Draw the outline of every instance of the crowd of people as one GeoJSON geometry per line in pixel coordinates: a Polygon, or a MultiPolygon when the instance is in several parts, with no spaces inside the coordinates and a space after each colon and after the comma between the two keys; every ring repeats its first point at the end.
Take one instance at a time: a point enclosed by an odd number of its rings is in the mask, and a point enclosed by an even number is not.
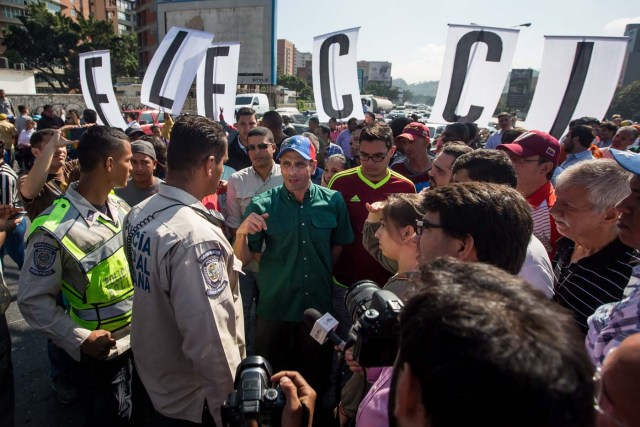
{"type": "MultiPolygon", "coordinates": [[[[248,355],[261,355],[271,364],[273,380],[285,395],[282,426],[458,426],[474,424],[504,426],[633,426],[640,420],[637,398],[640,392],[640,160],[637,125],[623,123],[619,116],[603,122],[587,117],[574,120],[561,141],[542,131],[516,128],[507,112],[498,115],[499,132],[482,142],[473,124],[451,123],[434,139],[426,125],[402,118],[386,123],[369,114],[362,123],[351,117],[341,130],[334,118],[327,125],[311,120],[308,131],[294,136],[275,110],[258,117],[250,107],[237,110],[233,124],[196,115],[182,115],[146,136],[132,115],[125,130],[97,125],[95,111],[75,112],[66,125],[48,105],[37,124],[20,105],[21,130],[4,139],[0,216],[2,248],[20,266],[17,305],[29,325],[46,336],[52,386],[62,404],[78,401],[88,425],[221,426],[228,422],[222,405],[238,384],[237,369],[248,355]],[[304,310],[331,313],[338,322],[336,334],[349,344],[358,331],[344,300],[360,281],[372,281],[404,303],[395,331],[398,349],[393,366],[362,366],[356,349],[336,352],[330,342],[321,345],[311,337],[304,310]],[[32,223],[27,232],[21,209],[32,223]]],[[[0,424],[13,425],[13,382],[9,335],[4,314],[1,321],[0,424]]],[[[3,292],[3,311],[10,301],[3,292]]],[[[0,125],[9,117],[0,113],[0,125]]]]}

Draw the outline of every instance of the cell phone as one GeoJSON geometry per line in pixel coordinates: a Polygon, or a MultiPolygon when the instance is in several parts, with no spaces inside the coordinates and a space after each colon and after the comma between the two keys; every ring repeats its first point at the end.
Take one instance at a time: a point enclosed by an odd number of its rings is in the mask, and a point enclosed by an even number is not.
{"type": "Polygon", "coordinates": [[[8,219],[11,220],[15,220],[22,217],[28,213],[25,211],[20,211],[18,212],[10,218],[8,219]]]}

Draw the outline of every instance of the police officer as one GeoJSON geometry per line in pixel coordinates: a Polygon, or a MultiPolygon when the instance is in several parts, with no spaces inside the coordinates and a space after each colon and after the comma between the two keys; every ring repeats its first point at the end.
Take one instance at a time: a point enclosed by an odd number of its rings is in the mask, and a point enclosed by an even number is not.
{"type": "MultiPolygon", "coordinates": [[[[29,236],[25,260],[19,279],[18,303],[25,320],[35,329],[43,332],[75,359],[80,361],[79,385],[81,406],[89,425],[120,425],[126,423],[131,413],[131,383],[132,365],[128,342],[132,310],[133,289],[123,245],[121,227],[129,208],[123,201],[109,194],[114,188],[125,186],[131,170],[131,148],[125,134],[118,129],[96,126],[87,130],[80,140],[77,151],[82,175],[79,181],[71,184],[65,193],[33,221],[29,236]],[[56,304],[56,297],[61,290],[69,304],[68,311],[56,304]]],[[[60,138],[59,131],[55,131],[50,142],[55,145],[60,138]]]]}
{"type": "Polygon", "coordinates": [[[173,126],[168,153],[168,174],[165,183],[160,184],[159,192],[134,207],[126,220],[125,237],[134,283],[134,310],[136,314],[132,332],[132,346],[136,368],[155,409],[153,426],[174,426],[200,424],[221,426],[220,407],[231,391],[237,366],[245,355],[243,315],[238,278],[242,265],[236,258],[217,221],[199,201],[216,191],[227,156],[227,140],[222,126],[203,116],[186,115],[178,118],[173,126]]]}

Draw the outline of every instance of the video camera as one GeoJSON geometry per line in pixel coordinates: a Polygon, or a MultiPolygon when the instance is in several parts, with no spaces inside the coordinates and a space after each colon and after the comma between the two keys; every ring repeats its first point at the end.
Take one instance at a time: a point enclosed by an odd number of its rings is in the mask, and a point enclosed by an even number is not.
{"type": "Polygon", "coordinates": [[[286,399],[277,384],[274,388],[271,382],[272,372],[271,366],[267,360],[260,356],[249,356],[242,361],[237,368],[234,386],[235,390],[231,393],[223,404],[221,410],[221,414],[223,426],[238,427],[246,425],[249,421],[257,420],[259,425],[280,426],[282,413],[286,399]]]}
{"type": "Polygon", "coordinates": [[[374,282],[367,280],[362,280],[354,284],[348,291],[345,298],[345,303],[354,323],[349,333],[349,343],[354,342],[353,356],[361,367],[373,367],[392,366],[395,360],[398,348],[400,326],[399,322],[400,314],[404,306],[402,300],[393,293],[382,289],[374,282]]]}

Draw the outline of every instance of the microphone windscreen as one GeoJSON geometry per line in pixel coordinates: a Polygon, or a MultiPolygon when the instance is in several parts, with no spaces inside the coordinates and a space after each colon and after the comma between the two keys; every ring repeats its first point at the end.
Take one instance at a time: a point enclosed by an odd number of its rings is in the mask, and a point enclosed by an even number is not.
{"type": "Polygon", "coordinates": [[[318,319],[322,317],[322,315],[318,310],[311,308],[309,308],[304,311],[304,321],[308,328],[312,329],[315,323],[318,319]]]}

